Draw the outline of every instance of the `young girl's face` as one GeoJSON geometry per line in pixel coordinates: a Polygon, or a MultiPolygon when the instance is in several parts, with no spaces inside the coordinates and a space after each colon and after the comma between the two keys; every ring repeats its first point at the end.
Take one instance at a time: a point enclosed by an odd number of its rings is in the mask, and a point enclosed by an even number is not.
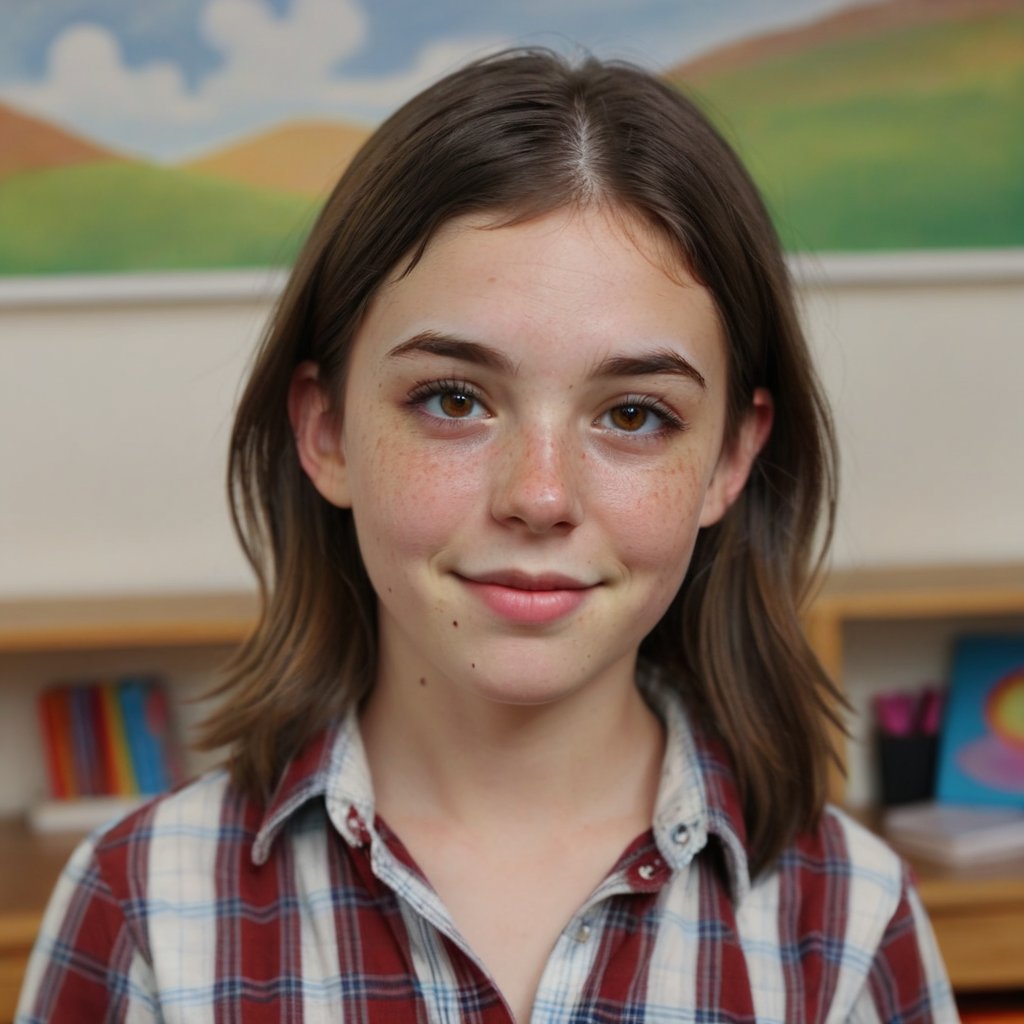
{"type": "Polygon", "coordinates": [[[503,703],[554,701],[584,688],[632,684],[638,645],[660,618],[682,582],[699,528],[717,521],[740,489],[770,423],[770,403],[760,393],[733,443],[723,448],[727,379],[723,335],[711,297],[643,226],[602,210],[564,210],[513,226],[493,227],[483,218],[462,218],[446,224],[408,275],[396,271],[377,295],[354,342],[339,422],[332,416],[309,365],[297,373],[291,401],[303,465],[325,498],[353,511],[363,558],[379,600],[380,685],[441,685],[503,703]]]}

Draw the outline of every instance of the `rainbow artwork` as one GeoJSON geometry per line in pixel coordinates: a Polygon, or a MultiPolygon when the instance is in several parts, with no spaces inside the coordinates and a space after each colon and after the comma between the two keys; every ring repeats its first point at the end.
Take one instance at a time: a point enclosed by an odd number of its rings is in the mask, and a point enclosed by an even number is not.
{"type": "Polygon", "coordinates": [[[951,687],[944,725],[940,753],[937,795],[943,802],[999,804],[1024,807],[1024,636],[975,636],[959,640],[955,652],[951,687]]]}

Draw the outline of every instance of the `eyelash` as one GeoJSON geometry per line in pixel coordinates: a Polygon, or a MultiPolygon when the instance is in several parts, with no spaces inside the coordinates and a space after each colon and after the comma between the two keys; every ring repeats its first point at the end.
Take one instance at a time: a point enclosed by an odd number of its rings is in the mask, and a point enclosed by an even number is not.
{"type": "MultiPolygon", "coordinates": [[[[598,421],[617,409],[633,407],[651,412],[661,420],[661,426],[652,431],[636,432],[607,428],[612,432],[625,436],[648,437],[670,431],[683,431],[688,424],[663,402],[650,396],[630,393],[606,409],[597,417],[598,421]]],[[[419,381],[408,393],[407,404],[422,411],[428,402],[434,398],[445,395],[459,395],[483,407],[483,400],[477,389],[467,381],[448,379],[419,381]]],[[[427,412],[423,413],[440,422],[449,423],[480,418],[479,416],[454,417],[443,417],[427,412]]]]}
{"type": "Polygon", "coordinates": [[[453,379],[419,381],[408,394],[407,404],[442,422],[456,422],[460,419],[475,419],[480,417],[469,416],[465,417],[440,417],[424,411],[424,407],[431,399],[445,395],[458,395],[468,399],[483,407],[483,401],[477,389],[467,382],[453,379]]]}
{"type": "Polygon", "coordinates": [[[686,429],[687,423],[663,402],[650,396],[635,394],[629,394],[602,413],[600,418],[617,409],[632,407],[645,410],[655,414],[661,421],[661,426],[654,430],[647,432],[614,431],[625,436],[650,437],[669,431],[680,431],[686,429]]]}

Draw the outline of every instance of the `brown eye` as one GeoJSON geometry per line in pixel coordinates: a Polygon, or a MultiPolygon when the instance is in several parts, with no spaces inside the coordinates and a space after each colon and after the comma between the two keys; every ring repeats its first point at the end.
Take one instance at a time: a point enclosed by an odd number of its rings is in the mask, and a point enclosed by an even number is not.
{"type": "Polygon", "coordinates": [[[438,396],[439,406],[444,415],[453,418],[463,418],[470,415],[473,411],[476,399],[468,395],[457,392],[445,392],[438,396]]]}
{"type": "Polygon", "coordinates": [[[610,420],[615,427],[626,432],[633,432],[641,430],[647,423],[649,412],[647,408],[637,405],[624,405],[613,408],[609,412],[610,420]]]}

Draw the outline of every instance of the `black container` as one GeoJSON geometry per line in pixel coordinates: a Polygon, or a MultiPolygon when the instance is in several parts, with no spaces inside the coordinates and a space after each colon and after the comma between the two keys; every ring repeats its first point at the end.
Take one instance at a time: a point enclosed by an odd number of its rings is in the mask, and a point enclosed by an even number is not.
{"type": "Polygon", "coordinates": [[[878,748],[881,788],[881,798],[883,806],[893,806],[932,799],[934,793],[935,775],[938,740],[937,736],[916,734],[908,736],[892,736],[879,734],[878,739],[878,748]]]}

